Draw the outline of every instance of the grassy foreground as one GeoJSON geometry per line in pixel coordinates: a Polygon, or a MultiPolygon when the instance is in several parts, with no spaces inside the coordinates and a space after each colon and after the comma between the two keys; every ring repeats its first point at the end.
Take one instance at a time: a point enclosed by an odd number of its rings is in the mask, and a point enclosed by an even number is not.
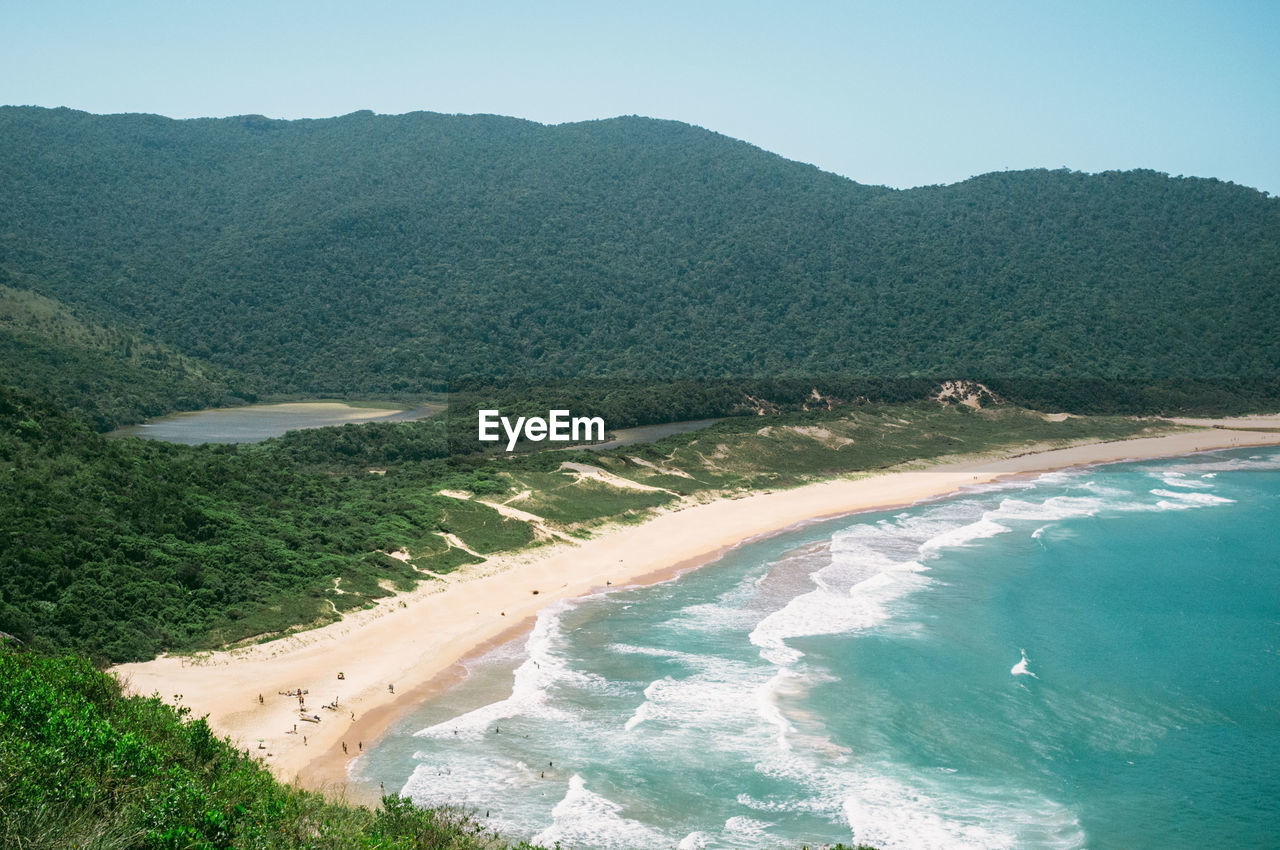
{"type": "Polygon", "coordinates": [[[87,660],[70,656],[52,657],[9,649],[0,643],[0,783],[0,846],[7,848],[416,848],[497,848],[528,845],[506,845],[462,813],[415,808],[408,799],[388,795],[376,810],[326,801],[322,795],[278,783],[262,765],[214,735],[203,719],[193,719],[154,698],[124,697],[117,680],[94,669],[87,660]]]}
{"type": "Polygon", "coordinates": [[[96,670],[87,659],[19,651],[0,637],[0,814],[0,847],[18,850],[145,850],[211,850],[215,848],[421,850],[533,850],[534,844],[507,842],[459,810],[416,808],[409,799],[387,794],[376,809],[326,800],[322,794],[279,783],[260,763],[213,734],[204,719],[190,719],[188,709],[168,706],[158,697],[125,697],[117,680],[96,670]]]}

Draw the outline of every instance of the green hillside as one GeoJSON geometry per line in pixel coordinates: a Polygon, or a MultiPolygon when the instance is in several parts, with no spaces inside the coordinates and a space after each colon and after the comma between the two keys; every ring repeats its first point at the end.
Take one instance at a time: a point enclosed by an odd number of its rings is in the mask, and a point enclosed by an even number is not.
{"type": "Polygon", "coordinates": [[[239,402],[252,397],[249,381],[231,371],[181,354],[167,346],[155,344],[121,328],[82,318],[63,304],[29,290],[4,285],[7,275],[0,269],[0,374],[11,384],[52,398],[99,431],[175,410],[188,410],[239,402]]]}
{"type": "Polygon", "coordinates": [[[406,798],[387,795],[376,809],[344,805],[276,781],[265,767],[212,733],[205,720],[188,717],[190,709],[168,707],[159,697],[124,697],[118,682],[81,659],[24,653],[0,636],[0,733],[0,847],[25,849],[90,848],[105,850],[252,848],[340,848],[378,850],[496,850],[506,847],[530,848],[526,843],[508,845],[463,813],[417,808],[406,798]]]}
{"type": "Polygon", "coordinates": [[[0,270],[30,276],[40,292],[131,327],[182,352],[251,374],[267,392],[397,393],[554,378],[692,379],[824,375],[1167,379],[1275,378],[1280,359],[1280,201],[1239,185],[1142,171],[1088,175],[1059,170],[993,173],[954,185],[899,191],[863,186],[693,126],[638,117],[553,126],[500,117],[361,113],[325,120],[277,121],[254,117],[177,121],[147,115],[97,116],[63,109],[5,108],[0,110],[0,270]]]}

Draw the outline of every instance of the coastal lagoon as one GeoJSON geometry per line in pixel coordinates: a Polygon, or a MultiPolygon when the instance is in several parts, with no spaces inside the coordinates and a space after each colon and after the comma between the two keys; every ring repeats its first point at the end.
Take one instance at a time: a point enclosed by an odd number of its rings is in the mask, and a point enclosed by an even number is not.
{"type": "Polygon", "coordinates": [[[737,548],[718,561],[675,580],[547,606],[531,632],[470,662],[464,682],[407,716],[353,765],[353,780],[411,796],[421,804],[464,804],[505,835],[582,848],[769,847],[857,840],[888,848],[1023,848],[1268,846],[1280,828],[1280,450],[1253,450],[1073,470],[979,488],[949,499],[819,523],[737,548]]]}
{"type": "Polygon", "coordinates": [[[190,445],[213,443],[253,443],[280,436],[288,431],[370,421],[409,421],[429,417],[443,410],[443,405],[430,405],[407,409],[392,405],[380,407],[329,401],[310,401],[211,409],[173,414],[136,425],[123,427],[109,433],[110,437],[132,436],[190,445]]]}
{"type": "Polygon", "coordinates": [[[629,445],[655,442],[669,436],[697,431],[713,425],[723,420],[714,419],[692,420],[641,426],[619,429],[611,432],[609,440],[597,444],[580,446],[583,450],[602,451],[629,445]]]}

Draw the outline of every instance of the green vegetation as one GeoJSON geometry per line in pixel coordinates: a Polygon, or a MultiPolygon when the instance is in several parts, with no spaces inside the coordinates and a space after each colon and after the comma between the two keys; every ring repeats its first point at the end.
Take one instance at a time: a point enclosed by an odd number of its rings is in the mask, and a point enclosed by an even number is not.
{"type": "MultiPolygon", "coordinates": [[[[566,526],[586,524],[597,520],[617,518],[667,504],[677,499],[679,494],[655,490],[621,487],[587,477],[579,477],[573,470],[549,472],[519,470],[509,474],[516,492],[505,503],[544,518],[552,523],[566,526]]],[[[595,464],[599,465],[601,458],[590,458],[595,464]]]]}
{"type": "Polygon", "coordinates": [[[978,412],[963,406],[922,402],[903,405],[868,405],[837,412],[814,411],[727,420],[707,429],[664,439],[660,444],[629,447],[597,456],[596,462],[609,471],[684,494],[706,489],[737,490],[788,487],[839,475],[887,469],[901,464],[953,455],[977,455],[1019,447],[1065,445],[1078,440],[1126,439],[1161,424],[1154,421],[1120,417],[1075,417],[1055,422],[1031,410],[999,406],[978,412]]]}
{"type": "Polygon", "coordinates": [[[485,455],[464,440],[452,452],[451,417],[306,430],[255,445],[183,446],[145,440],[104,438],[50,402],[0,386],[0,525],[8,544],[0,550],[0,629],[44,650],[69,649],[111,662],[150,658],[159,652],[210,649],[322,624],[466,564],[559,537],[585,537],[603,523],[634,521],[656,507],[752,488],[777,487],[951,454],[976,453],[1025,444],[1129,436],[1151,426],[1147,421],[1097,416],[1056,421],[1006,405],[980,411],[933,401],[891,405],[868,403],[731,418],[704,430],[604,452],[574,450],[485,455]]]}
{"type": "Polygon", "coordinates": [[[468,543],[469,548],[481,554],[489,554],[522,547],[532,542],[534,534],[527,524],[502,517],[495,509],[475,502],[449,499],[443,509],[440,525],[441,530],[459,536],[468,543]]]}
{"type": "Polygon", "coordinates": [[[387,394],[598,378],[648,383],[678,379],[930,376],[1038,382],[1008,395],[1060,409],[1087,410],[1100,393],[1120,409],[1140,403],[1148,385],[1189,405],[1213,400],[1226,380],[1237,405],[1276,406],[1280,351],[1280,200],[1234,184],[1141,171],[1088,175],[1063,171],[996,172],[954,185],[900,191],[863,186],[689,125],[636,117],[554,126],[489,116],[355,114],[327,120],[275,121],[257,117],[179,121],[144,115],[94,116],[65,109],[0,108],[1,266],[10,287],[33,290],[198,358],[252,376],[264,393],[387,394]]]}
{"type": "Polygon", "coordinates": [[[19,652],[0,640],[0,772],[0,846],[36,850],[77,847],[105,850],[249,848],[356,848],[446,850],[499,850],[508,846],[462,813],[417,808],[407,799],[387,795],[376,809],[341,804],[275,781],[267,769],[213,734],[204,719],[190,719],[187,708],[174,709],[155,697],[124,697],[115,679],[97,671],[84,659],[19,652]]]}
{"type": "Polygon", "coordinates": [[[64,305],[28,290],[2,285],[7,275],[0,267],[0,371],[6,381],[51,397],[99,431],[173,411],[241,403],[254,397],[247,380],[231,371],[180,354],[168,347],[148,342],[138,335],[113,326],[82,319],[64,305]]]}
{"type": "MultiPolygon", "coordinates": [[[[0,525],[7,537],[0,562],[0,629],[45,646],[72,648],[114,661],[150,657],[162,649],[214,647],[299,625],[322,623],[424,577],[412,564],[374,554],[384,551],[424,547],[444,516],[444,499],[423,492],[412,477],[332,474],[288,463],[287,453],[252,447],[188,447],[149,441],[104,439],[52,406],[25,395],[0,389],[0,525]]],[[[432,556],[430,569],[441,573],[462,561],[432,556]]],[[[443,445],[440,423],[425,422],[420,428],[443,445]]],[[[334,456],[341,458],[341,438],[347,428],[334,431],[334,456]]]]}

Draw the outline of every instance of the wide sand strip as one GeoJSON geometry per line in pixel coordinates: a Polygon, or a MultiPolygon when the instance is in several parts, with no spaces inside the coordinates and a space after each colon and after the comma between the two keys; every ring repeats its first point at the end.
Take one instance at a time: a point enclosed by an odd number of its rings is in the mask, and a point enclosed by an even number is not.
{"type": "MultiPolygon", "coordinates": [[[[641,525],[622,528],[578,545],[561,543],[490,561],[346,617],[326,627],[252,647],[197,656],[171,656],[113,668],[132,692],[175,699],[207,718],[214,729],[264,759],[278,777],[312,787],[340,790],[360,743],[371,744],[403,711],[458,676],[457,661],[518,631],[548,602],[582,595],[607,586],[657,580],[708,561],[730,546],[814,519],[911,504],[1007,476],[1130,459],[1163,457],[1213,449],[1280,444],[1280,432],[1234,430],[1220,425],[1212,429],[1026,453],[1011,457],[935,464],[926,468],[823,482],[792,489],[712,502],[661,514],[641,525]],[[280,693],[305,688],[307,714],[320,716],[319,724],[300,720],[298,699],[280,693]],[[336,700],[336,710],[322,707],[336,700]]],[[[1269,426],[1280,428],[1279,416],[1260,420],[1269,426]]],[[[1261,427],[1256,417],[1248,427],[1261,427]]]]}

